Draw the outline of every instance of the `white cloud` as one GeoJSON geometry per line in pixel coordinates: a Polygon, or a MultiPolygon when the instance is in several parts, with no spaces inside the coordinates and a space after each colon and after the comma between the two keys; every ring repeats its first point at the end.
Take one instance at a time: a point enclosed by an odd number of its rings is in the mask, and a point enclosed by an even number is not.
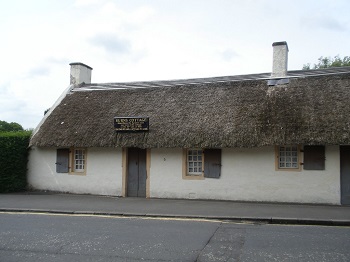
{"type": "Polygon", "coordinates": [[[334,17],[330,17],[326,15],[324,16],[316,15],[312,15],[314,16],[302,17],[301,20],[301,25],[309,27],[314,30],[317,29],[323,29],[331,31],[337,31],[342,32],[349,31],[349,28],[348,28],[346,23],[340,21],[334,17]]]}
{"type": "Polygon", "coordinates": [[[97,34],[88,40],[91,44],[95,45],[98,47],[102,47],[108,55],[109,54],[116,54],[121,55],[126,54],[130,52],[130,41],[121,38],[117,35],[113,34],[97,34]]]}
{"type": "Polygon", "coordinates": [[[302,1],[253,0],[245,1],[234,0],[210,1],[206,0],[148,1],[135,0],[131,1],[115,0],[53,0],[48,2],[16,0],[0,2],[0,29],[3,41],[0,42],[0,73],[0,120],[16,121],[28,128],[33,127],[39,122],[45,110],[52,105],[69,83],[69,62],[83,62],[94,68],[92,75],[92,82],[111,82],[202,77],[267,72],[271,70],[272,60],[272,41],[287,41],[289,46],[289,69],[300,69],[305,62],[314,63],[319,56],[349,55],[348,51],[350,19],[348,15],[350,5],[348,1],[311,0],[306,2],[302,1]]]}
{"type": "Polygon", "coordinates": [[[74,5],[76,7],[84,7],[98,4],[99,2],[99,0],[75,0],[74,5]]]}
{"type": "Polygon", "coordinates": [[[239,55],[233,50],[229,48],[227,49],[226,49],[223,51],[221,53],[223,60],[227,61],[231,61],[233,58],[237,58],[239,55]]]}

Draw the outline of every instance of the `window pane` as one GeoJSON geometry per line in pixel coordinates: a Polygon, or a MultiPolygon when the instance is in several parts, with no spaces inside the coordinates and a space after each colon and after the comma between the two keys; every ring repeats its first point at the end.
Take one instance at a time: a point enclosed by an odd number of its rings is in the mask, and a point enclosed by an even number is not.
{"type": "Polygon", "coordinates": [[[298,155],[297,146],[283,146],[279,147],[279,159],[278,157],[279,162],[278,164],[279,168],[298,168],[298,155]]]}
{"type": "Polygon", "coordinates": [[[202,163],[202,150],[198,150],[192,149],[187,151],[187,173],[190,175],[201,175],[202,169],[201,171],[202,163]]]}
{"type": "Polygon", "coordinates": [[[78,149],[74,150],[74,166],[75,172],[84,172],[85,162],[85,150],[83,149],[78,149]]]}

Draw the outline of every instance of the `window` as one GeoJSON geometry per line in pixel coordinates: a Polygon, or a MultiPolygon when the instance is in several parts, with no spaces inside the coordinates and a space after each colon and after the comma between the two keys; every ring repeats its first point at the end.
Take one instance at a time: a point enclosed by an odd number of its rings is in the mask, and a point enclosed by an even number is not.
{"type": "Polygon", "coordinates": [[[221,173],[221,149],[185,149],[183,152],[183,179],[194,179],[215,178],[219,178],[221,173]]]}
{"type": "Polygon", "coordinates": [[[306,145],[303,150],[304,154],[304,162],[303,169],[308,170],[325,170],[325,147],[323,146],[312,146],[306,145]]]}
{"type": "Polygon", "coordinates": [[[61,149],[57,149],[56,162],[56,172],[59,173],[63,173],[80,174],[84,175],[86,170],[86,149],[80,148],[73,148],[71,149],[65,148],[61,149]]]}
{"type": "Polygon", "coordinates": [[[80,173],[85,171],[85,150],[83,149],[74,149],[74,156],[73,160],[74,170],[72,171],[77,172],[79,172],[80,173]]]}
{"type": "Polygon", "coordinates": [[[276,159],[277,157],[276,165],[276,169],[279,170],[291,170],[298,171],[300,170],[299,157],[299,151],[300,153],[299,147],[295,145],[290,145],[292,146],[280,146],[276,147],[276,159]]]}
{"type": "Polygon", "coordinates": [[[192,149],[187,151],[187,174],[190,175],[202,175],[202,171],[203,167],[202,168],[203,163],[202,150],[200,149],[192,149]]]}

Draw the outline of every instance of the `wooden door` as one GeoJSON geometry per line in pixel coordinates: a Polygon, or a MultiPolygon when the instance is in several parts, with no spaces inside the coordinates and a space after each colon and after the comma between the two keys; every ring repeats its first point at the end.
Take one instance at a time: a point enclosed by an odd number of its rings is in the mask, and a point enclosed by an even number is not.
{"type": "Polygon", "coordinates": [[[146,167],[146,149],[132,148],[128,148],[128,166],[127,189],[127,196],[132,197],[146,197],[146,180],[147,176],[146,167]]]}
{"type": "Polygon", "coordinates": [[[348,205],[350,205],[350,146],[340,146],[340,161],[341,181],[341,204],[348,205]]]}

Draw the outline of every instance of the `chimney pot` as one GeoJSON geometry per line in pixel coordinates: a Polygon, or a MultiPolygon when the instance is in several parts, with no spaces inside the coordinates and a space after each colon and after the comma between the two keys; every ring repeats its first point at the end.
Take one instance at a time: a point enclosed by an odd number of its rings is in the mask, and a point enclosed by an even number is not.
{"type": "Polygon", "coordinates": [[[77,85],[82,83],[86,83],[87,84],[91,83],[91,74],[92,68],[89,66],[85,64],[78,62],[74,62],[69,64],[71,66],[70,69],[70,84],[73,85],[77,85]]]}
{"type": "Polygon", "coordinates": [[[283,78],[287,76],[288,58],[288,50],[289,52],[288,46],[286,41],[281,41],[283,42],[275,42],[272,44],[273,48],[273,65],[271,77],[276,78],[283,78]]]}

